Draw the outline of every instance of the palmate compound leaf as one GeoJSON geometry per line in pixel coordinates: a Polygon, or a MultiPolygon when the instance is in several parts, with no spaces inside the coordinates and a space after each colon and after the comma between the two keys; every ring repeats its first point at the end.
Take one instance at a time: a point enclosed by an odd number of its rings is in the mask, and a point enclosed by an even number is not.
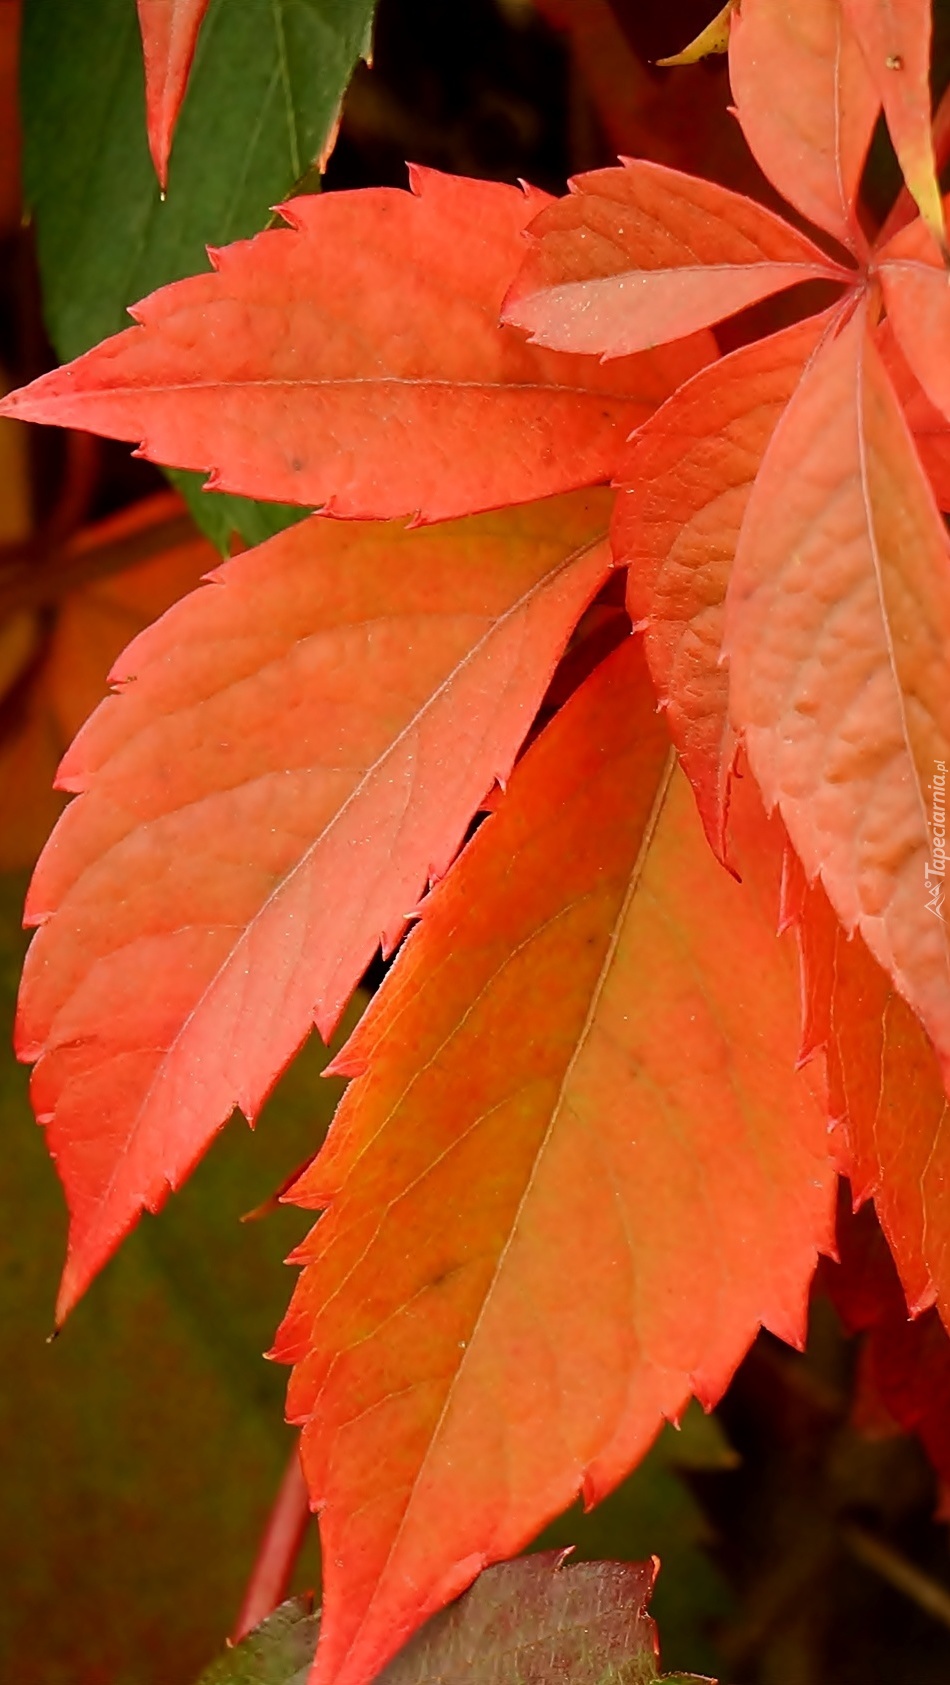
{"type": "Polygon", "coordinates": [[[743,195],[653,162],[627,159],[622,166],[598,170],[573,178],[570,194],[541,210],[530,226],[531,249],[505,299],[504,319],[528,331],[533,342],[567,352],[595,354],[611,359],[690,334],[799,282],[817,279],[849,283],[855,278],[781,218],[743,195]]]}
{"type": "Polygon", "coordinates": [[[792,6],[785,0],[745,0],[732,14],[729,44],[730,79],[737,114],[749,147],[769,179],[800,212],[852,250],[863,252],[867,245],[856,216],[856,205],[866,156],[880,106],[880,96],[858,40],[845,19],[840,0],[803,0],[792,6]]]}
{"type": "Polygon", "coordinates": [[[627,606],[634,625],[643,629],[646,655],[670,734],[692,785],[706,834],[719,857],[725,859],[729,785],[738,746],[728,715],[728,671],[720,659],[728,582],[750,490],[772,432],[830,318],[814,317],[720,359],[683,386],[635,434],[618,473],[619,491],[610,538],[617,562],[628,566],[627,606]]]}
{"type": "Polygon", "coordinates": [[[72,1222],[58,1314],[63,1316],[145,1207],[154,1211],[189,1172],[236,1105],[250,1119],[314,1022],[326,1038],[377,946],[396,943],[429,877],[444,872],[492,781],[506,779],[571,629],[611,566],[605,538],[611,494],[595,491],[430,529],[340,524],[315,517],[227,564],[134,642],[112,671],[120,690],[97,710],[62,763],[60,783],[80,794],[63,815],[36,869],[25,916],[40,927],[27,956],[18,1017],[17,1052],[35,1063],[32,1096],[67,1193],[72,1222]]]}
{"type": "Polygon", "coordinates": [[[846,931],[858,930],[927,1029],[947,1073],[950,1069],[950,941],[945,923],[928,911],[924,868],[931,862],[932,782],[935,768],[950,759],[950,704],[946,652],[950,644],[950,544],[896,393],[867,327],[865,306],[859,305],[814,356],[772,437],[747,508],[729,588],[725,650],[728,655],[731,715],[769,808],[778,807],[809,879],[820,878],[846,931]]]}
{"type": "Polygon", "coordinates": [[[209,0],[136,0],[142,37],[145,72],[147,125],[150,152],[161,187],[166,188],[168,162],[174,129],[184,96],[202,20],[209,0]]]}
{"type": "Polygon", "coordinates": [[[505,290],[523,254],[522,231],[546,199],[534,190],[413,170],[411,193],[385,187],[299,198],[283,209],[290,226],[214,252],[216,271],[162,288],[133,311],[139,323],[0,405],[26,419],[82,428],[140,442],[142,455],[175,467],[209,470],[213,489],[316,506],[338,516],[378,518],[411,514],[435,521],[609,480],[625,438],[675,387],[716,353],[708,334],[604,370],[593,361],[535,349],[497,320],[505,290]]]}
{"type": "Polygon", "coordinates": [[[706,846],[686,779],[676,769],[637,640],[628,638],[567,703],[516,768],[507,794],[423,908],[422,920],[334,1069],[353,1077],[324,1151],[288,1196],[327,1211],[296,1256],[305,1267],[272,1355],[295,1363],[287,1409],[303,1426],[302,1457],[324,1537],[325,1607],[315,1681],[362,1685],[426,1617],[459,1592],[487,1562],[515,1553],[580,1491],[591,1503],[617,1483],[691,1394],[716,1401],[761,1323],[798,1342],[816,1253],[830,1241],[832,1192],[823,1110],[795,1070],[798,989],[775,931],[774,836],[757,806],[733,803],[747,884],[737,886],[706,846]]]}
{"type": "MultiPolygon", "coordinates": [[[[619,493],[611,528],[611,542],[617,564],[628,566],[627,605],[632,623],[643,630],[648,662],[667,725],[691,784],[709,841],[720,858],[726,859],[729,786],[737,751],[736,734],[729,717],[729,672],[722,655],[727,590],[749,494],[776,424],[835,314],[830,311],[730,353],[692,377],[633,436],[617,476],[619,493]]],[[[925,397],[884,322],[878,343],[898,386],[915,442],[941,508],[950,506],[950,427],[925,397]]]]}

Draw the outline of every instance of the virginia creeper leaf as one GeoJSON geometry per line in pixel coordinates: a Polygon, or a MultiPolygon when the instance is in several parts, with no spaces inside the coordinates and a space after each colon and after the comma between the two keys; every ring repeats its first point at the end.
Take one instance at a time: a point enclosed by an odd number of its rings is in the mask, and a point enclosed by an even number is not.
{"type": "MultiPolygon", "coordinates": [[[[879,248],[887,244],[894,235],[913,221],[920,214],[905,181],[892,203],[877,236],[876,244],[879,248]]],[[[942,176],[950,159],[950,101],[946,89],[933,115],[932,132],[935,161],[938,177],[942,176]]],[[[937,36],[933,45],[934,62],[931,75],[944,80],[947,47],[950,36],[947,27],[948,21],[941,6],[935,13],[934,21],[937,28],[937,36]]]]}
{"type": "Polygon", "coordinates": [[[679,389],[634,436],[618,475],[620,488],[610,537],[617,561],[629,565],[627,603],[632,622],[644,630],[646,655],[670,734],[692,784],[707,837],[720,858],[724,858],[728,787],[737,744],[728,716],[728,676],[720,661],[728,580],[751,487],[773,429],[828,321],[824,317],[809,319],[777,335],[744,347],[708,367],[679,389]]]}
{"type": "Polygon", "coordinates": [[[862,47],[882,103],[891,139],[907,185],[927,226],[941,248],[945,246],[944,215],[937,178],[932,133],[930,86],[930,53],[932,29],[931,0],[840,0],[841,10],[862,47]]]}
{"type": "Polygon", "coordinates": [[[791,7],[786,0],[746,0],[733,16],[729,47],[731,84],[743,133],[762,169],[787,200],[813,222],[853,250],[864,250],[865,241],[854,213],[863,169],[881,100],[858,41],[845,20],[839,0],[810,0],[791,7]]]}
{"type": "MultiPolygon", "coordinates": [[[[167,200],[162,202],[147,144],[140,32],[131,0],[101,0],[78,7],[73,0],[29,0],[23,23],[24,196],[33,216],[47,330],[61,360],[72,358],[127,325],[126,306],[162,285],[207,267],[206,247],[255,234],[324,148],[355,61],[366,47],[374,0],[210,0],[175,138],[167,200]]],[[[198,522],[222,551],[236,529],[251,543],[265,536],[257,506],[235,499],[224,507],[191,476],[178,483],[198,522]]]]}
{"type": "Polygon", "coordinates": [[[505,300],[504,318],[530,333],[531,341],[566,352],[596,353],[608,359],[641,350],[694,332],[801,281],[816,279],[847,281],[850,275],[778,216],[740,194],[652,162],[627,159],[621,167],[597,170],[573,179],[570,194],[542,210],[531,224],[532,248],[505,300]]]}
{"type": "Polygon", "coordinates": [[[713,352],[708,337],[604,371],[591,361],[532,350],[515,331],[498,327],[500,301],[522,253],[521,233],[544,198],[532,190],[416,170],[412,192],[383,188],[296,199],[283,210],[291,226],[215,253],[216,274],[191,278],[152,296],[132,312],[140,324],[6,401],[10,413],[142,441],[141,454],[175,466],[211,470],[210,484],[223,490],[318,505],[334,515],[372,518],[415,513],[433,521],[609,479],[625,435],[713,352]]]}
{"type": "Polygon", "coordinates": [[[315,517],[228,564],[133,643],[112,671],[121,691],[103,704],[74,743],[61,768],[61,787],[83,792],[62,817],[36,869],[25,917],[41,927],[27,956],[18,1023],[18,1051],[36,1065],[32,1097],[67,1192],[73,1222],[58,1312],[62,1317],[137,1218],[180,1184],[236,1105],[252,1120],[276,1077],[315,1023],[326,1038],[378,944],[395,945],[429,877],[446,870],[472,814],[496,778],[505,780],[573,625],[608,571],[609,493],[581,494],[432,530],[348,526],[315,517]]]}
{"type": "Polygon", "coordinates": [[[24,190],[35,219],[46,323],[60,358],[73,358],[125,324],[125,307],[156,288],[204,267],[207,247],[254,234],[267,222],[272,205],[288,195],[320,151],[366,36],[374,8],[368,0],[210,0],[175,141],[167,200],[163,205],[146,143],[141,38],[131,0],[98,0],[94,7],[76,7],[72,0],[33,0],[24,10],[23,60],[24,190]]]}
{"type": "Polygon", "coordinates": [[[925,224],[919,218],[897,233],[877,255],[876,271],[879,275],[891,326],[898,343],[923,390],[944,416],[950,416],[950,285],[944,265],[925,224]]]}
{"type": "MultiPolygon", "coordinates": [[[[563,1565],[567,1552],[554,1552],[508,1562],[487,1570],[453,1606],[437,1614],[379,1676],[379,1685],[524,1685],[547,1685],[553,1677],[567,1685],[659,1685],[657,1628],[647,1611],[657,1572],[657,1560],[642,1563],[603,1561],[563,1565]]],[[[197,1685],[305,1685],[321,1622],[301,1598],[284,1603],[243,1641],[203,1674],[197,1685]]],[[[690,1676],[663,1676],[663,1685],[689,1685],[690,1676]]]]}
{"type": "MultiPolygon", "coordinates": [[[[571,1685],[659,1685],[659,1644],[655,1624],[647,1612],[659,1565],[656,1560],[639,1563],[603,1561],[564,1566],[564,1553],[550,1552],[500,1564],[483,1572],[469,1591],[451,1607],[437,1614],[380,1675],[380,1685],[533,1685],[548,1685],[552,1679],[571,1685]]],[[[687,1676],[662,1676],[667,1685],[687,1685],[687,1676]]]]}
{"type": "Polygon", "coordinates": [[[637,641],[629,638],[574,695],[517,766],[507,794],[423,909],[422,920],[333,1070],[353,1077],[323,1153],[288,1196],[327,1211],[295,1257],[305,1266],[273,1355],[296,1363],[287,1409],[303,1425],[302,1458],[323,1531],[326,1599],[315,1681],[364,1682],[423,1619],[460,1591],[488,1561],[514,1553],[580,1491],[593,1503],[621,1478],[693,1392],[708,1404],[719,1397],[760,1322],[793,1341],[801,1339],[808,1277],[829,1231],[830,1183],[822,1113],[794,1073],[796,994],[770,916],[770,833],[761,815],[743,853],[755,888],[736,886],[707,850],[686,779],[677,772],[637,641]]]}
{"type": "Polygon", "coordinates": [[[950,1325],[950,1248],[947,1243],[950,1152],[947,1141],[948,1107],[937,1056],[918,1020],[873,959],[859,935],[848,941],[818,885],[805,896],[799,920],[802,944],[804,993],[809,1024],[805,1052],[823,1046],[828,1070],[831,1119],[836,1126],[836,1154],[861,1203],[873,1196],[883,1230],[894,1253],[908,1305],[917,1313],[935,1302],[950,1325]]]}
{"type": "Polygon", "coordinates": [[[950,696],[946,683],[946,651],[950,642],[950,545],[893,386],[858,307],[840,333],[818,350],[773,435],[749,501],[730,584],[725,647],[729,658],[731,714],[769,808],[778,806],[809,879],[819,876],[847,931],[857,929],[927,1028],[946,1066],[950,1056],[950,953],[946,926],[926,909],[924,869],[930,858],[930,784],[936,763],[950,759],[950,696]]]}
{"type": "Polygon", "coordinates": [[[878,328],[877,344],[892,381],[899,396],[921,460],[941,511],[950,511],[950,421],[932,402],[911,369],[895,337],[891,322],[885,318],[878,328]]]}
{"type": "Polygon", "coordinates": [[[148,142],[153,162],[162,190],[167,186],[167,168],[174,129],[185,92],[201,24],[208,5],[208,0],[136,0],[142,37],[145,74],[148,142]]]}

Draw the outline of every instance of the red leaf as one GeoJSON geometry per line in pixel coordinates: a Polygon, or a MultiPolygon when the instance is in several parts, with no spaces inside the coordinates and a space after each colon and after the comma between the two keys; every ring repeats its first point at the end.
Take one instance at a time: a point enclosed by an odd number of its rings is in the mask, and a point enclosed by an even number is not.
{"type": "Polygon", "coordinates": [[[950,279],[925,225],[919,218],[898,232],[877,255],[876,270],[879,275],[890,324],[904,354],[923,390],[944,416],[950,416],[950,279]]]}
{"type": "Polygon", "coordinates": [[[855,251],[867,249],[855,210],[864,164],[881,101],[857,40],[844,21],[839,0],[808,0],[807,4],[789,5],[787,0],[746,0],[732,15],[730,39],[730,79],[744,135],[762,169],[787,200],[813,222],[855,251]]]}
{"type": "Polygon", "coordinates": [[[817,278],[849,283],[854,277],[779,217],[738,193],[644,160],[625,160],[623,167],[598,170],[572,180],[570,195],[551,204],[530,224],[533,247],[505,301],[504,319],[530,332],[531,341],[565,352],[597,353],[610,359],[687,335],[796,283],[817,278]]]}
{"type": "Polygon", "coordinates": [[[831,1115],[837,1125],[839,1166],[848,1176],[861,1203],[873,1196],[883,1230],[894,1253],[908,1304],[915,1313],[936,1302],[950,1324],[950,1214],[947,1191],[950,1186],[950,1142],[946,1139],[948,1110],[938,1059],[921,1026],[858,937],[848,940],[819,888],[806,894],[800,918],[804,984],[812,1046],[824,1045],[828,1067],[831,1115]]]}
{"type": "Polygon", "coordinates": [[[18,1027],[19,1054],[34,1061],[33,1100],[68,1193],[73,1224],[58,1313],[62,1318],[135,1220],[181,1183],[236,1105],[251,1119],[314,1021],[328,1035],[381,938],[388,948],[399,938],[429,875],[444,872],[477,805],[495,778],[506,778],[572,627],[610,566],[602,535],[610,511],[607,493],[591,493],[428,531],[343,526],[314,518],[231,562],[132,644],[112,674],[123,688],[97,711],[62,764],[62,785],[85,792],[64,814],[37,868],[26,915],[41,926],[26,961],[18,1027]]]}
{"type": "Polygon", "coordinates": [[[326,1601],[316,1680],[361,1685],[428,1614],[459,1592],[486,1562],[513,1553],[581,1490],[589,1503],[609,1492],[693,1392],[708,1404],[719,1397],[760,1323],[798,1342],[816,1250],[828,1242],[832,1194],[823,1115],[793,1070],[797,991],[772,922],[774,838],[760,811],[740,802],[742,857],[750,881],[740,889],[714,861],[704,841],[686,780],[676,771],[636,639],[628,639],[565,706],[516,768],[507,795],[424,906],[422,920],[334,1069],[353,1077],[324,1151],[293,1192],[303,1204],[330,1207],[297,1255],[305,1268],[273,1354],[296,1363],[288,1413],[303,1425],[303,1463],[323,1527],[326,1601]]]}
{"type": "Polygon", "coordinates": [[[619,472],[620,488],[611,534],[616,559],[630,566],[627,602],[633,624],[643,627],[648,661],[668,728],[694,790],[707,837],[720,858],[724,858],[728,786],[737,746],[728,715],[728,675],[720,661],[728,580],[751,487],[771,434],[828,322],[828,316],[809,319],[771,338],[746,346],[710,366],[685,385],[635,434],[619,472]]]}
{"type": "Polygon", "coordinates": [[[726,635],[732,715],[769,808],[777,804],[809,878],[820,877],[846,930],[858,929],[927,1028],[945,1062],[950,1058],[950,956],[946,926],[927,909],[924,869],[931,859],[929,786],[938,763],[950,759],[950,699],[944,655],[950,642],[950,551],[946,532],[893,388],[859,310],[817,353],[772,437],[747,509],[730,587],[726,635]]]}
{"type": "Polygon", "coordinates": [[[173,134],[184,96],[201,24],[209,0],[136,0],[142,37],[145,68],[147,125],[150,152],[162,191],[167,185],[167,169],[173,134]]]}
{"type": "Polygon", "coordinates": [[[935,1312],[928,1311],[911,1321],[891,1255],[870,1206],[852,1216],[844,1199],[840,1200],[837,1228],[838,1265],[823,1260],[822,1279],[848,1331],[866,1334],[858,1376],[858,1406],[882,1403],[895,1423],[908,1432],[916,1432],[943,1481],[950,1481],[950,1341],[935,1312]]]}
{"type": "Polygon", "coordinates": [[[944,245],[944,217],[936,171],[932,132],[930,88],[930,54],[932,29],[931,0],[840,0],[842,11],[861,44],[882,101],[890,135],[907,185],[926,223],[939,244],[944,245]]]}
{"type": "Polygon", "coordinates": [[[522,231],[545,198],[538,192],[415,170],[412,193],[385,188],[298,198],[282,212],[291,225],[213,253],[217,274],[193,277],[158,291],[133,311],[140,324],[6,400],[0,411],[142,441],[141,455],[181,467],[211,471],[209,486],[251,496],[322,506],[335,515],[372,518],[413,514],[432,521],[609,480],[626,436],[683,380],[715,354],[709,336],[605,371],[592,362],[531,350],[517,333],[497,325],[502,297],[523,253],[522,231]]]}

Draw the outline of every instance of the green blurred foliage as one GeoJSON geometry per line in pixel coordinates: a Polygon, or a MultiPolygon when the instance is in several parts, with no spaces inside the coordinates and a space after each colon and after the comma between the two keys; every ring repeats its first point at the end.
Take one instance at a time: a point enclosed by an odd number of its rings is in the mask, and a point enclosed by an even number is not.
{"type": "MultiPolygon", "coordinates": [[[[310,1224],[308,1214],[285,1207],[245,1225],[238,1219],[266,1199],[319,1144],[342,1084],[319,1078],[325,1057],[315,1037],[284,1078],[253,1134],[234,1118],[188,1184],[157,1218],[145,1217],[53,1344],[47,1343],[65,1230],[63,1198],[27,1101],[27,1074],[7,1051],[16,979],[24,942],[17,924],[23,884],[0,883],[0,1202],[5,1218],[0,1235],[0,1474],[4,1524],[0,1532],[0,1678],[21,1685],[184,1685],[222,1645],[239,1604],[258,1540],[294,1438],[282,1422],[285,1372],[263,1360],[294,1279],[281,1261],[310,1224]]],[[[299,1579],[312,1585],[318,1573],[314,1530],[299,1579]]]]}

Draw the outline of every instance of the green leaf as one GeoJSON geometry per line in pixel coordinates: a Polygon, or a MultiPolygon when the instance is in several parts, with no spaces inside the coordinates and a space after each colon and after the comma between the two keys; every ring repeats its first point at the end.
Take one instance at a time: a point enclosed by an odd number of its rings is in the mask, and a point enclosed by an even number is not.
{"type": "MultiPolygon", "coordinates": [[[[47,327],[57,352],[65,361],[128,324],[125,307],[166,283],[207,268],[206,248],[255,234],[309,169],[328,138],[356,58],[367,49],[374,0],[213,0],[204,23],[171,157],[167,200],[162,203],[147,149],[141,43],[133,0],[96,0],[94,5],[77,5],[75,0],[31,0],[24,10],[21,82],[24,131],[24,187],[35,221],[47,327]]],[[[236,526],[250,543],[288,521],[281,505],[262,515],[259,506],[233,497],[222,510],[215,494],[188,495],[195,516],[218,544],[236,526]]]]}
{"type": "Polygon", "coordinates": [[[237,531],[249,546],[260,544],[284,528],[306,518],[312,511],[296,505],[258,501],[230,494],[205,491],[202,474],[167,468],[162,471],[170,482],[183,496],[196,523],[223,554],[229,554],[231,537],[237,531]]]}
{"type": "Polygon", "coordinates": [[[294,1598],[286,1601],[240,1643],[218,1660],[202,1675],[196,1685],[305,1685],[314,1656],[320,1617],[310,1613],[309,1598],[294,1598]]]}

